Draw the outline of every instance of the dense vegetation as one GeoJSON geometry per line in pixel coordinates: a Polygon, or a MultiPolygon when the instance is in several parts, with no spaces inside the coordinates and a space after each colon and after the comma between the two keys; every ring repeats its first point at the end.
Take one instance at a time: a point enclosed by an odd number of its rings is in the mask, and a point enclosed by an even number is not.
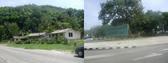
{"type": "MultiPolygon", "coordinates": [[[[39,49],[52,50],[57,50],[70,52],[74,52],[75,48],[83,45],[84,43],[84,41],[82,40],[74,40],[76,41],[73,40],[68,43],[66,44],[57,44],[55,43],[49,44],[45,42],[45,45],[44,43],[40,43],[40,42],[39,40],[37,44],[37,40],[36,43],[24,44],[19,44],[13,43],[7,44],[7,46],[20,48],[31,49],[39,49]]],[[[35,42],[34,40],[33,42],[35,42]]],[[[50,42],[52,42],[51,40],[50,42]]]]}
{"type": "Polygon", "coordinates": [[[50,32],[59,29],[69,28],[73,28],[74,29],[82,32],[83,30],[84,12],[83,10],[78,10],[70,8],[68,9],[46,5],[40,6],[32,4],[31,5],[27,5],[14,7],[0,7],[0,40],[3,40],[10,39],[15,35],[24,35],[29,33],[40,32],[50,32]]]}
{"type": "MultiPolygon", "coordinates": [[[[119,26],[125,24],[129,25],[129,35],[133,36],[137,35],[135,36],[149,36],[158,34],[158,32],[165,33],[168,29],[168,12],[164,12],[156,11],[149,10],[144,12],[142,4],[142,1],[140,0],[109,0],[106,2],[101,4],[101,10],[99,14],[99,18],[102,22],[103,25],[101,26],[96,27],[91,29],[90,31],[93,31],[90,33],[102,34],[104,33],[100,32],[100,31],[104,29],[107,29],[102,27],[108,25],[113,26],[119,26]]],[[[104,30],[104,32],[107,32],[108,30],[106,31],[104,30]]]]}

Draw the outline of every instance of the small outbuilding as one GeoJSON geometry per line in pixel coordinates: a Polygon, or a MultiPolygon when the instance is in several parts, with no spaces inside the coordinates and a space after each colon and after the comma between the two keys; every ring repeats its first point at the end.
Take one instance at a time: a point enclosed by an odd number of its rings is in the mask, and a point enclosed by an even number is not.
{"type": "Polygon", "coordinates": [[[31,33],[27,35],[23,36],[13,36],[14,41],[29,40],[30,39],[42,39],[46,37],[47,37],[47,36],[46,32],[42,32],[44,33],[31,33]]]}
{"type": "Polygon", "coordinates": [[[27,38],[27,36],[13,36],[14,41],[19,41],[28,39],[27,38]]]}

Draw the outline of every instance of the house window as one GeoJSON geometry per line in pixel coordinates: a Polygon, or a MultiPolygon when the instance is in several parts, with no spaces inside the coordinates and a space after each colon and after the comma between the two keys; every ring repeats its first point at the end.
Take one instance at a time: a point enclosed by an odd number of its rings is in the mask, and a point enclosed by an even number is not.
{"type": "Polygon", "coordinates": [[[69,37],[73,37],[73,33],[69,33],[69,37]]]}

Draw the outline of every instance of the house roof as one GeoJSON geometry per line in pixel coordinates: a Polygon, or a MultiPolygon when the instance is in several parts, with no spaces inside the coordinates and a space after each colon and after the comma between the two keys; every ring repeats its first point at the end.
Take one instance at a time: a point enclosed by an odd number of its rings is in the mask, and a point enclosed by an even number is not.
{"type": "Polygon", "coordinates": [[[26,36],[13,36],[13,38],[18,39],[23,39],[28,37],[26,36]]]}
{"type": "Polygon", "coordinates": [[[38,36],[45,35],[47,33],[45,32],[41,33],[33,33],[26,35],[30,37],[31,36],[38,36]]]}
{"type": "Polygon", "coordinates": [[[53,32],[51,32],[51,34],[62,33],[64,33],[70,30],[73,30],[69,28],[66,29],[58,30],[57,30],[53,32]]]}
{"type": "MultiPolygon", "coordinates": [[[[41,32],[43,33],[31,33],[25,36],[15,36],[12,38],[21,38],[19,39],[30,37],[37,36],[46,35],[46,32],[41,32]]],[[[74,30],[70,28],[69,28],[66,29],[58,30],[51,32],[51,34],[64,33],[70,30],[74,30]]]]}

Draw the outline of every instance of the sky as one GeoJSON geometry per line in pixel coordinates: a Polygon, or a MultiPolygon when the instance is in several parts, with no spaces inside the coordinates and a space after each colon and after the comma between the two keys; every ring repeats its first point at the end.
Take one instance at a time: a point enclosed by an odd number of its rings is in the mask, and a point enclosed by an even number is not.
{"type": "Polygon", "coordinates": [[[0,4],[1,8],[3,6],[14,6],[15,7],[16,6],[28,4],[44,5],[50,5],[64,8],[71,8],[80,9],[84,9],[84,0],[0,0],[0,4]]]}
{"type": "MultiPolygon", "coordinates": [[[[85,14],[84,18],[85,16],[84,21],[85,19],[84,26],[85,24],[84,29],[87,30],[93,27],[101,25],[102,22],[99,20],[98,21],[98,16],[100,9],[101,11],[100,4],[101,3],[106,1],[104,0],[84,0],[84,6],[85,14]]],[[[142,4],[144,8],[144,11],[151,10],[156,11],[160,11],[164,12],[168,11],[168,0],[142,0],[142,4]]]]}

